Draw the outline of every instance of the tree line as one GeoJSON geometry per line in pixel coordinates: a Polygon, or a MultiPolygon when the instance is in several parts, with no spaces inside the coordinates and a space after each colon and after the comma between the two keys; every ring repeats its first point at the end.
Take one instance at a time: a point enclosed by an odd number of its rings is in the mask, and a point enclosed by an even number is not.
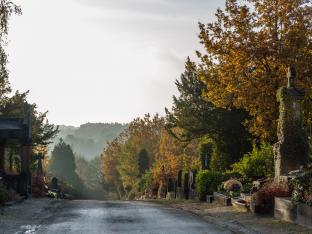
{"type": "Polygon", "coordinates": [[[293,65],[297,71],[296,85],[298,89],[306,89],[306,98],[304,102],[304,125],[311,145],[312,101],[311,83],[312,63],[312,9],[310,1],[298,0],[250,0],[246,1],[226,0],[224,10],[218,9],[215,14],[216,20],[210,24],[199,23],[199,41],[203,48],[202,52],[196,51],[196,62],[187,57],[184,73],[175,82],[179,95],[173,97],[173,106],[166,110],[166,117],[147,115],[132,121],[127,129],[107,145],[101,156],[101,169],[105,186],[122,198],[135,198],[147,193],[162,196],[169,180],[177,181],[179,170],[206,170],[226,174],[234,173],[248,182],[261,177],[271,177],[273,173],[273,154],[272,145],[277,139],[277,123],[279,111],[276,95],[278,88],[287,84],[286,74],[288,66],[293,65]],[[208,166],[204,163],[206,155],[210,155],[208,166]]]}

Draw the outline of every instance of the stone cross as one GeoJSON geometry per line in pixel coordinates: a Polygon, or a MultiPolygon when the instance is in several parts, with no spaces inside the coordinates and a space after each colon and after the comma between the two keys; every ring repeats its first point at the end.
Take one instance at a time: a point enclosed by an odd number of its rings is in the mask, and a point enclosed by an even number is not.
{"type": "Polygon", "coordinates": [[[58,190],[58,179],[55,177],[53,177],[51,183],[51,190],[58,190]]]}

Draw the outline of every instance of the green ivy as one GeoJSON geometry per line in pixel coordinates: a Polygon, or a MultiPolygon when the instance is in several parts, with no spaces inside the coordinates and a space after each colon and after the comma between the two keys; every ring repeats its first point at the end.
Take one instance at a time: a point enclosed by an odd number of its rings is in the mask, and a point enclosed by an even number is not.
{"type": "Polygon", "coordinates": [[[296,204],[300,203],[304,203],[310,206],[312,206],[312,171],[309,171],[291,180],[291,186],[293,190],[292,195],[292,201],[296,204]]]}

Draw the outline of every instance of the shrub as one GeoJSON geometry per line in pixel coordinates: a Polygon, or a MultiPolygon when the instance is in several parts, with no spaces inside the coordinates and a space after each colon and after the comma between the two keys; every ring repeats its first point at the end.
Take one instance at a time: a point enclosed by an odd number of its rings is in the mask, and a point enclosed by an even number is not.
{"type": "Polygon", "coordinates": [[[227,171],[223,173],[223,180],[237,179],[241,178],[241,174],[233,171],[231,170],[227,170],[227,171]]]}
{"type": "Polygon", "coordinates": [[[298,202],[304,203],[310,206],[312,206],[312,171],[308,171],[310,172],[305,172],[305,173],[295,178],[291,181],[291,186],[293,190],[292,195],[292,199],[294,203],[300,203],[298,202]]]}
{"type": "Polygon", "coordinates": [[[259,148],[255,146],[253,148],[252,152],[248,154],[244,155],[244,157],[238,162],[232,165],[233,171],[231,172],[240,174],[242,178],[245,182],[250,182],[257,179],[264,178],[272,177],[274,172],[274,162],[273,149],[271,145],[264,143],[259,148]]]}
{"type": "Polygon", "coordinates": [[[255,190],[254,189],[254,188],[252,183],[248,183],[244,184],[244,185],[241,191],[243,193],[250,193],[255,190]]]}
{"type": "Polygon", "coordinates": [[[4,204],[6,202],[10,200],[10,195],[9,191],[7,191],[4,187],[0,185],[0,204],[4,204]]]}
{"type": "Polygon", "coordinates": [[[131,191],[128,196],[128,200],[135,200],[136,194],[134,191],[131,191]]]}
{"type": "Polygon", "coordinates": [[[255,201],[257,205],[263,205],[267,206],[274,207],[274,198],[277,197],[288,197],[291,195],[291,191],[287,183],[280,183],[268,182],[264,184],[255,195],[255,201]]]}
{"type": "Polygon", "coordinates": [[[207,195],[211,194],[218,189],[218,185],[220,185],[223,179],[223,177],[221,173],[219,172],[204,170],[199,172],[196,178],[196,190],[199,195],[200,200],[205,200],[207,195]]]}
{"type": "Polygon", "coordinates": [[[139,191],[144,193],[145,192],[149,191],[151,189],[153,182],[153,176],[152,172],[148,171],[146,172],[141,176],[143,177],[139,180],[138,187],[139,191]]]}

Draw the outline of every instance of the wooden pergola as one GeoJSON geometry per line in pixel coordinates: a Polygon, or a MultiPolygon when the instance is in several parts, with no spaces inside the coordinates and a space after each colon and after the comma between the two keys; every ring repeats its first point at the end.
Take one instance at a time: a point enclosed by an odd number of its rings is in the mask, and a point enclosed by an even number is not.
{"type": "Polygon", "coordinates": [[[30,162],[32,143],[32,131],[31,116],[24,118],[0,118],[0,173],[3,177],[4,181],[8,183],[8,186],[12,186],[12,182],[14,186],[18,193],[27,197],[31,192],[31,181],[30,162]],[[19,175],[13,177],[8,175],[6,171],[5,159],[5,155],[8,141],[12,139],[16,140],[20,143],[21,149],[20,154],[21,170],[19,175]]]}

